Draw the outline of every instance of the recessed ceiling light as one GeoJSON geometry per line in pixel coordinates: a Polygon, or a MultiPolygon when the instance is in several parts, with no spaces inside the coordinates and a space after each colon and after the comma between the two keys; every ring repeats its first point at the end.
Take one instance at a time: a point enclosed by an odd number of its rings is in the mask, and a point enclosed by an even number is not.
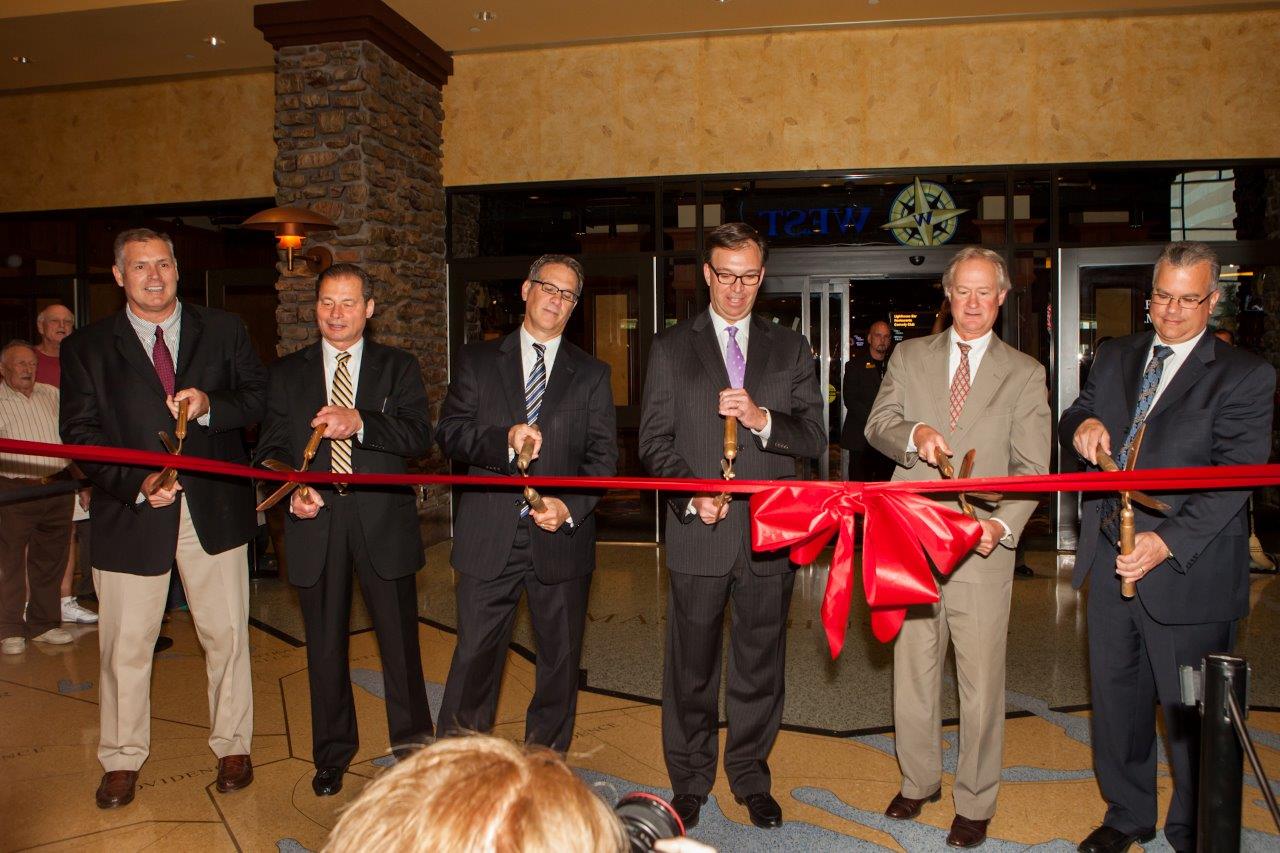
{"type": "Polygon", "coordinates": [[[879,0],[867,0],[868,4],[869,5],[873,6],[877,5],[881,1],[879,0]]]}
{"type": "Polygon", "coordinates": [[[469,32],[474,33],[479,33],[481,30],[481,28],[477,26],[472,26],[469,28],[469,32]]]}
{"type": "Polygon", "coordinates": [[[11,60],[16,63],[21,64],[28,64],[30,60],[27,56],[21,55],[15,55],[11,56],[11,60]]]}
{"type": "Polygon", "coordinates": [[[483,23],[491,22],[496,19],[497,15],[493,11],[482,10],[474,13],[474,17],[479,21],[483,23]]]}
{"type": "Polygon", "coordinates": [[[208,36],[203,41],[212,47],[216,48],[225,44],[225,40],[215,35],[208,36]]]}

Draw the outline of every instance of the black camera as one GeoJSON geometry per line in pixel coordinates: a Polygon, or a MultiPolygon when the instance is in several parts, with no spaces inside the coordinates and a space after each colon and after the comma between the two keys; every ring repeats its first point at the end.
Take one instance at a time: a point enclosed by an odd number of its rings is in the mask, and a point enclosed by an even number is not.
{"type": "Polygon", "coordinates": [[[623,826],[633,853],[648,853],[657,840],[685,836],[684,827],[676,811],[666,800],[647,792],[632,792],[622,797],[614,807],[615,814],[623,826]]]}

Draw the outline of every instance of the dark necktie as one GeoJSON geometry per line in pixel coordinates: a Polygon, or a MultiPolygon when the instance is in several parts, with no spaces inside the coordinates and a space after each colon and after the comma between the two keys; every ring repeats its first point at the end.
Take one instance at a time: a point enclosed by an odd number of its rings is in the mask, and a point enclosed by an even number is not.
{"type": "MultiPolygon", "coordinates": [[[[1153,348],[1152,356],[1145,369],[1140,382],[1138,398],[1135,404],[1132,420],[1117,458],[1116,462],[1122,469],[1126,464],[1134,441],[1149,413],[1161,380],[1164,361],[1174,352],[1171,348],[1161,343],[1153,348]]],[[[1119,513],[1120,505],[1117,496],[1105,499],[1101,507],[1101,520],[1104,532],[1113,543],[1119,540],[1119,513]]]]}
{"type": "Polygon", "coordinates": [[[155,329],[155,339],[152,351],[152,359],[154,368],[167,396],[171,397],[175,394],[176,380],[176,374],[172,355],[165,341],[163,330],[158,324],[155,329]]]}
{"type": "MultiPolygon", "coordinates": [[[[536,357],[525,386],[525,399],[527,414],[527,424],[536,424],[539,415],[542,400],[546,386],[546,370],[544,356],[546,348],[544,344],[533,343],[536,357]]],[[[521,501],[519,513],[520,519],[528,516],[530,512],[529,503],[521,501]]]]}

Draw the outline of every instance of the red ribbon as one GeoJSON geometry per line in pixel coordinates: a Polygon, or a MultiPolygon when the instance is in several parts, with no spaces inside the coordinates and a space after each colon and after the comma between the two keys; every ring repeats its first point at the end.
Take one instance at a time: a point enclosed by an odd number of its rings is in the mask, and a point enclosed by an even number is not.
{"type": "Polygon", "coordinates": [[[981,525],[975,520],[918,493],[872,484],[848,483],[835,490],[800,484],[755,493],[751,499],[753,548],[759,551],[790,547],[790,559],[800,565],[812,562],[835,534],[837,540],[820,613],[832,657],[838,657],[843,647],[853,590],[853,564],[856,514],[864,513],[863,582],[874,635],[884,643],[895,637],[905,619],[907,606],[937,602],[939,596],[928,559],[942,574],[949,574],[981,539],[981,525]]]}
{"type": "Polygon", "coordinates": [[[822,617],[833,658],[841,652],[851,601],[856,516],[864,513],[863,581],[876,638],[886,642],[898,634],[908,605],[934,603],[939,597],[925,555],[939,571],[948,574],[981,537],[979,523],[928,498],[924,494],[987,491],[1014,494],[1072,491],[1144,490],[1153,492],[1251,488],[1280,484],[1280,465],[1248,465],[980,478],[944,481],[871,483],[792,481],[781,487],[774,481],[625,477],[551,477],[505,478],[449,475],[334,474],[327,472],[280,472],[200,457],[96,446],[53,444],[0,439],[0,452],[157,468],[163,467],[260,480],[367,485],[464,485],[588,489],[624,489],[751,493],[753,548],[762,551],[790,547],[792,560],[802,565],[812,562],[834,534],[838,537],[822,608],[822,617]]]}

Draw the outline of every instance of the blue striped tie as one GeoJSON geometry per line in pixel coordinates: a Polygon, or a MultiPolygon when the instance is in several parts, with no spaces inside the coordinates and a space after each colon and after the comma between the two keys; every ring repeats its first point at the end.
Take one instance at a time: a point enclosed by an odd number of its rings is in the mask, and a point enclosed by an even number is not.
{"type": "MultiPolygon", "coordinates": [[[[1137,434],[1146,421],[1160,383],[1165,359],[1174,352],[1171,348],[1162,344],[1157,344],[1141,378],[1138,397],[1134,409],[1133,417],[1119,453],[1115,460],[1118,466],[1124,469],[1137,434]]],[[[1100,515],[1103,525],[1103,531],[1114,543],[1119,540],[1119,515],[1120,503],[1118,498],[1107,498],[1101,506],[1100,515]]]]}
{"type": "MultiPolygon", "coordinates": [[[[527,414],[526,423],[533,425],[538,421],[542,399],[546,390],[545,344],[533,343],[536,356],[535,362],[531,370],[525,386],[525,402],[527,414]]],[[[530,506],[526,503],[521,503],[520,517],[524,518],[530,513],[530,506]]]]}

